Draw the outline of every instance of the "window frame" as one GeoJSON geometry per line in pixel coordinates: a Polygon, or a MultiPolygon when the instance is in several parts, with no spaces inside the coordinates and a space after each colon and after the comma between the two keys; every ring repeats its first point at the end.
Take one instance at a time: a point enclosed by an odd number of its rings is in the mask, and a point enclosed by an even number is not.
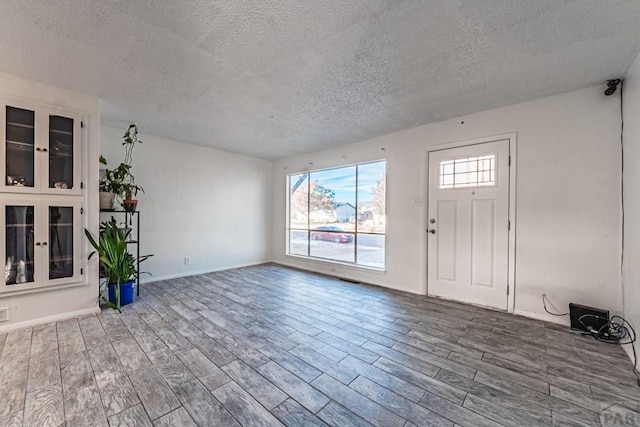
{"type": "Polygon", "coordinates": [[[489,152],[484,154],[470,157],[459,157],[441,161],[439,163],[439,169],[438,174],[439,180],[438,191],[460,190],[471,189],[490,188],[498,186],[496,177],[497,171],[498,154],[495,152],[489,152]],[[476,159],[476,161],[488,160],[492,166],[489,170],[484,170],[466,171],[459,173],[455,171],[455,164],[460,160],[476,159]],[[471,182],[466,183],[456,184],[455,178],[457,174],[465,174],[474,173],[479,174],[482,172],[489,172],[493,181],[481,182],[478,175],[477,179],[475,183],[471,182]],[[443,163],[447,163],[451,162],[455,172],[448,174],[443,174],[443,163]],[[443,176],[450,176],[454,179],[452,184],[443,184],[443,176]],[[484,157],[491,157],[488,159],[481,159],[484,157]]]}
{"type": "Polygon", "coordinates": [[[354,163],[331,167],[303,171],[290,173],[286,174],[286,224],[285,229],[286,236],[285,255],[305,259],[337,264],[364,269],[382,272],[386,272],[386,249],[387,243],[386,239],[387,225],[387,159],[378,159],[374,160],[354,163]],[[353,234],[353,262],[324,257],[315,255],[311,255],[311,234],[314,230],[311,227],[311,199],[310,195],[311,175],[314,173],[333,170],[350,168],[355,166],[355,212],[356,218],[353,231],[343,231],[342,234],[353,234]],[[365,165],[377,163],[384,162],[384,186],[385,190],[384,199],[384,232],[368,231],[359,231],[358,217],[359,211],[359,167],[365,165]],[[306,229],[291,226],[291,197],[292,177],[298,177],[303,175],[307,175],[307,199],[306,216],[307,224],[306,229]],[[384,251],[382,267],[358,263],[358,235],[365,235],[384,236],[383,249],[384,251]],[[296,231],[306,233],[306,254],[291,253],[291,234],[296,231]]]}

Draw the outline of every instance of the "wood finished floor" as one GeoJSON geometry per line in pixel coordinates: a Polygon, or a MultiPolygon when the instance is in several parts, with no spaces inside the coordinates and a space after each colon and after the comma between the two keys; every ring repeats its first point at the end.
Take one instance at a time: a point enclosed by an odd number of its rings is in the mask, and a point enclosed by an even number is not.
{"type": "Polygon", "coordinates": [[[571,334],[559,326],[468,306],[329,278],[273,265],[264,265],[142,285],[141,296],[121,314],[112,311],[0,335],[0,425],[140,426],[312,426],[526,426],[531,425],[600,426],[600,413],[614,403],[640,412],[640,390],[631,374],[631,363],[619,346],[604,344],[571,334]]]}

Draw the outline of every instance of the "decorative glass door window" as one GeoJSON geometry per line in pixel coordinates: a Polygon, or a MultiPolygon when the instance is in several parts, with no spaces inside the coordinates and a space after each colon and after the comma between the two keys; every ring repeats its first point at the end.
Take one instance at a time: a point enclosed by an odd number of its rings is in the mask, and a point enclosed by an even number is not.
{"type": "Polygon", "coordinates": [[[5,208],[5,252],[6,256],[5,273],[5,285],[13,285],[34,282],[34,234],[35,230],[34,226],[35,206],[11,206],[7,205],[5,208]]]}
{"type": "Polygon", "coordinates": [[[10,106],[6,106],[6,174],[5,178],[7,186],[30,187],[35,186],[35,116],[35,112],[28,110],[10,106]]]}
{"type": "Polygon", "coordinates": [[[49,167],[48,188],[65,189],[72,189],[74,184],[74,119],[55,115],[49,115],[49,144],[48,153],[49,167]]]}
{"type": "Polygon", "coordinates": [[[439,189],[448,189],[465,188],[483,186],[491,186],[495,185],[495,166],[496,154],[489,154],[481,156],[456,159],[441,161],[439,165],[440,169],[439,175],[440,179],[439,189]]]}

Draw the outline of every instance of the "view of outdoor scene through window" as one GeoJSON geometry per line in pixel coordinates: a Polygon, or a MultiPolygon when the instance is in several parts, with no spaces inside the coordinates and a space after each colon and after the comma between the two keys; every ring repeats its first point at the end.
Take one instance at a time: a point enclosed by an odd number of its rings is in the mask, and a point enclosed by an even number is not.
{"type": "Polygon", "coordinates": [[[350,166],[289,175],[289,254],[340,261],[378,268],[385,268],[385,204],[386,182],[386,160],[350,166]]]}

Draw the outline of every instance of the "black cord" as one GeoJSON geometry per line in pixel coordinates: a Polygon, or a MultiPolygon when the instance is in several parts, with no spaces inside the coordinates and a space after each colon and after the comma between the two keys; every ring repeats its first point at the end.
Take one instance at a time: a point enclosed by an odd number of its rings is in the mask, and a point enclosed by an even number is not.
{"type": "Polygon", "coordinates": [[[546,296],[547,295],[543,294],[542,297],[543,306],[546,312],[551,315],[556,316],[564,316],[569,315],[569,313],[559,314],[550,312],[547,308],[546,303],[546,296]]]}
{"type": "Polygon", "coordinates": [[[624,80],[620,78],[620,121],[621,129],[620,134],[621,156],[621,241],[622,247],[620,265],[621,272],[624,273],[624,247],[625,217],[624,188],[624,113],[623,106],[624,80]]]}
{"type": "MultiPolygon", "coordinates": [[[[621,258],[621,271],[624,272],[624,248],[625,244],[624,240],[625,232],[625,218],[624,183],[624,109],[623,104],[624,80],[620,79],[620,123],[621,129],[620,133],[621,155],[621,236],[622,245],[621,258]]],[[[640,384],[640,375],[636,365],[637,365],[637,356],[635,347],[633,344],[636,340],[636,333],[630,323],[620,316],[613,316],[612,319],[617,318],[621,319],[622,323],[622,327],[629,334],[629,330],[623,325],[627,324],[633,336],[630,342],[620,343],[622,345],[627,344],[631,344],[633,356],[633,372],[637,379],[639,386],[640,384]]]]}

